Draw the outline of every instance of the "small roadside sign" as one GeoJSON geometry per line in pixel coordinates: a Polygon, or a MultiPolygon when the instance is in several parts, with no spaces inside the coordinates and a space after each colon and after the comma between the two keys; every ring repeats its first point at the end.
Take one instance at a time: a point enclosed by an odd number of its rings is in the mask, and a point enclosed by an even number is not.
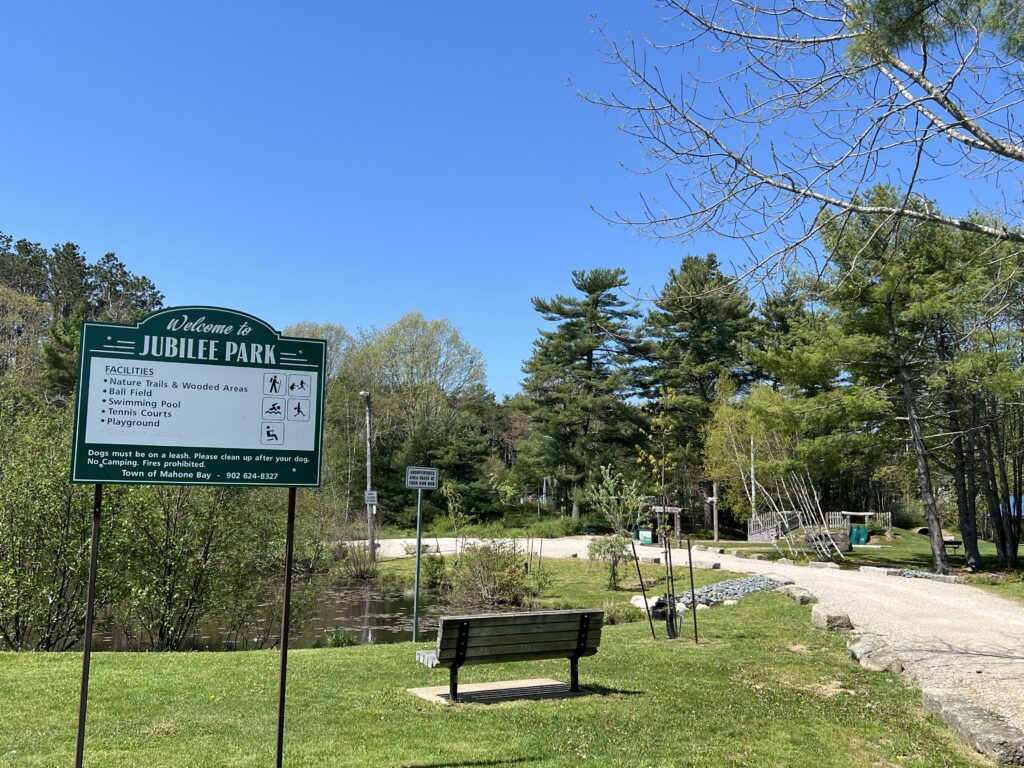
{"type": "Polygon", "coordinates": [[[419,489],[436,490],[438,486],[438,470],[435,468],[413,467],[407,467],[405,487],[411,489],[419,489]]]}
{"type": "Polygon", "coordinates": [[[364,491],[364,503],[368,505],[376,505],[378,502],[378,493],[375,491],[364,491]]]}

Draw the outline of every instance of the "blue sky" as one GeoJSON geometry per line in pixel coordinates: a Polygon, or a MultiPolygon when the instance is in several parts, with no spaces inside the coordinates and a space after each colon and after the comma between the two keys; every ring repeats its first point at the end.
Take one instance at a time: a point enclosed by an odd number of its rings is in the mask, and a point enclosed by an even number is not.
{"type": "Polygon", "coordinates": [[[540,321],[529,298],[571,291],[570,270],[623,265],[638,293],[651,293],[685,254],[715,250],[725,264],[748,255],[732,242],[655,243],[605,223],[591,210],[636,212],[653,182],[621,167],[640,165],[639,146],[616,129],[617,117],[580,101],[576,88],[603,93],[625,87],[619,71],[604,62],[597,27],[605,23],[612,38],[659,29],[658,12],[644,0],[529,1],[518,3],[299,3],[7,3],[0,7],[0,27],[6,31],[0,86],[5,114],[0,129],[4,158],[0,188],[0,231],[44,243],[78,242],[92,261],[113,250],[133,271],[153,278],[169,305],[204,304],[234,308],[259,316],[279,328],[301,320],[337,322],[350,330],[385,326],[413,309],[452,320],[485,356],[491,387],[500,395],[516,392],[540,321]]]}
{"type": "Polygon", "coordinates": [[[639,288],[658,286],[684,253],[681,246],[656,245],[605,223],[589,208],[635,210],[645,182],[619,167],[638,158],[637,145],[617,132],[615,117],[581,102],[572,86],[602,91],[620,83],[617,71],[603,63],[595,25],[605,23],[618,32],[657,21],[646,3],[592,2],[502,4],[254,3],[7,3],[0,13],[6,56],[0,80],[5,115],[0,132],[5,157],[0,197],[0,231],[44,243],[77,241],[92,261],[113,250],[132,270],[152,278],[171,304],[210,304],[245,310],[281,327],[298,320],[335,321],[350,329],[386,325],[412,309],[452,320],[486,357],[491,387],[500,395],[515,392],[540,321],[528,300],[570,290],[571,269],[622,265],[639,288]]]}

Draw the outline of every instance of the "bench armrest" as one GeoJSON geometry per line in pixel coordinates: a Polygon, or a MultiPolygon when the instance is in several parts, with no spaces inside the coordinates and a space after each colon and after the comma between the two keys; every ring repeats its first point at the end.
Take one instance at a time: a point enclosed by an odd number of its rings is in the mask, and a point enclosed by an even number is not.
{"type": "Polygon", "coordinates": [[[439,664],[437,657],[436,651],[418,650],[420,651],[416,651],[416,660],[429,668],[436,668],[439,664]]]}

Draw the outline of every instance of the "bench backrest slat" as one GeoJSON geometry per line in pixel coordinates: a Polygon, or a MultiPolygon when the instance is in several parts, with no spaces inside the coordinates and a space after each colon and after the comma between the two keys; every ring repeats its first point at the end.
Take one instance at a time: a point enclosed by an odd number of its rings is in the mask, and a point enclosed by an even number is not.
{"type": "Polygon", "coordinates": [[[436,652],[439,665],[450,665],[457,656],[460,624],[467,623],[467,634],[462,664],[483,663],[538,658],[569,658],[574,655],[587,656],[594,654],[600,641],[603,610],[565,610],[526,613],[441,617],[436,652]],[[580,629],[582,615],[588,615],[588,626],[581,646],[580,629]]]}

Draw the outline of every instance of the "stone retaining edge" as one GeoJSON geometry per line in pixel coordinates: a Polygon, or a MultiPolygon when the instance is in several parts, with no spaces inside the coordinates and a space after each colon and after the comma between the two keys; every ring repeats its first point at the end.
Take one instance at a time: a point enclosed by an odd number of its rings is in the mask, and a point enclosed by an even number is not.
{"type": "Polygon", "coordinates": [[[925,709],[939,716],[965,742],[1000,765],[1009,766],[1024,766],[1024,732],[1004,722],[1000,717],[944,689],[927,689],[921,692],[925,709]]]}

